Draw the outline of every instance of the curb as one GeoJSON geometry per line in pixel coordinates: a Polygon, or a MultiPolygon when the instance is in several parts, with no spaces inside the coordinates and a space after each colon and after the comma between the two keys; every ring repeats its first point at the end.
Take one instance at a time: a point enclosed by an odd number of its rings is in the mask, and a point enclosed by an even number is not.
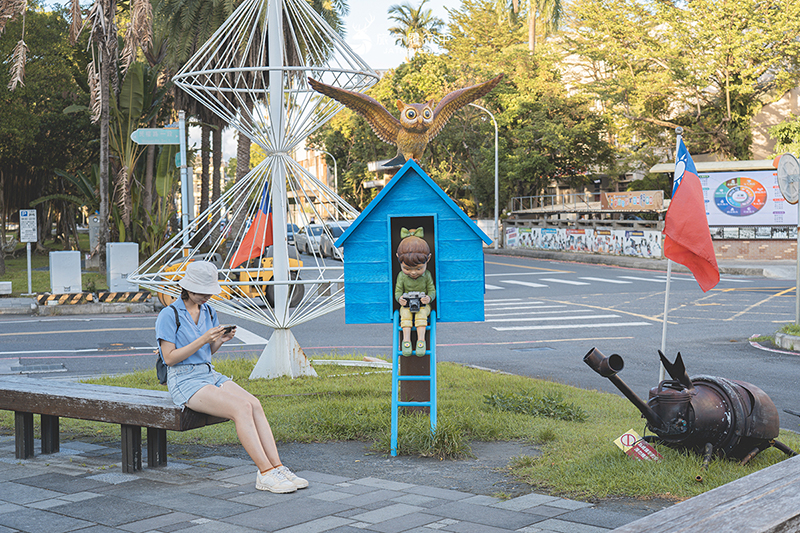
{"type": "Polygon", "coordinates": [[[777,332],[774,337],[774,344],[784,349],[789,350],[793,352],[800,352],[800,337],[777,332]]]}
{"type": "Polygon", "coordinates": [[[142,314],[155,312],[155,306],[154,302],[140,303],[98,303],[39,305],[34,298],[0,298],[0,315],[57,316],[91,314],[142,314]]]}

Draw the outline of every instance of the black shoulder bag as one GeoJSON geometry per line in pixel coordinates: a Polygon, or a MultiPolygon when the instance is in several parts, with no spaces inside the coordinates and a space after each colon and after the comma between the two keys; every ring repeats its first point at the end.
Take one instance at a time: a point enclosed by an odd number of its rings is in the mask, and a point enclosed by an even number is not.
{"type": "MultiPolygon", "coordinates": [[[[160,343],[157,338],[158,346],[158,351],[156,363],[156,373],[160,384],[165,385],[167,381],[167,367],[163,360],[161,353],[160,343]]],[[[176,308],[170,305],[169,307],[172,308],[175,315],[176,327],[176,335],[180,325],[179,316],[176,308]]]]}

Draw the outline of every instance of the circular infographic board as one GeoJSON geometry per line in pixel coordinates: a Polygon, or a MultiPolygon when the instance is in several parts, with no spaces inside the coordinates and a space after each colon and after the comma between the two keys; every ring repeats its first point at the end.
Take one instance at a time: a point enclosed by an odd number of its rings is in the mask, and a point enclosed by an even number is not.
{"type": "Polygon", "coordinates": [[[727,215],[734,216],[748,216],[758,212],[767,202],[767,190],[761,183],[751,178],[737,177],[721,183],[714,193],[714,201],[719,210],[727,215]]]}

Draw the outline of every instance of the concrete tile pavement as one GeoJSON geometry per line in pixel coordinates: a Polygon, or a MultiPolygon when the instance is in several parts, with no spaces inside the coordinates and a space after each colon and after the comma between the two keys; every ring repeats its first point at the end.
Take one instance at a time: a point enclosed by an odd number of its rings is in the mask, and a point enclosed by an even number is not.
{"type": "Polygon", "coordinates": [[[591,504],[546,495],[528,494],[504,501],[495,497],[374,477],[348,477],[329,472],[302,470],[302,465],[292,465],[311,482],[309,488],[285,496],[255,490],[255,469],[248,460],[220,455],[199,458],[186,454],[174,454],[165,468],[146,469],[136,474],[121,474],[119,448],[63,439],[60,453],[19,460],[14,458],[14,436],[0,436],[0,532],[51,533],[83,532],[90,533],[128,532],[244,533],[263,532],[294,533],[344,533],[348,532],[411,533],[459,532],[464,533],[548,533],[601,533],[639,519],[638,515],[598,508],[591,504]]]}

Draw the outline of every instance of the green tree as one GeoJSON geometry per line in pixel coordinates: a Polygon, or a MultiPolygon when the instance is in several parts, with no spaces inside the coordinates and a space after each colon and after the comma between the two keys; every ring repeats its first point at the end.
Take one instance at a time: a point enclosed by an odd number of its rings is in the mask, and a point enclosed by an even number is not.
{"type": "Polygon", "coordinates": [[[796,155],[800,155],[800,117],[791,114],[786,120],[770,128],[769,131],[770,136],[777,141],[774,150],[776,156],[787,152],[796,155]]]}
{"type": "Polygon", "coordinates": [[[687,3],[657,3],[634,0],[578,0],[573,6],[573,31],[566,36],[567,51],[581,58],[576,67],[576,83],[601,102],[611,121],[620,143],[668,146],[672,143],[671,129],[683,125],[690,150],[696,152],[713,151],[738,159],[749,159],[752,140],[751,120],[765,102],[778,98],[788,89],[797,85],[800,50],[800,3],[790,2],[744,0],[740,2],[720,2],[713,0],[699,0],[687,3]]]}
{"type": "Polygon", "coordinates": [[[441,32],[444,22],[439,18],[433,15],[431,9],[422,9],[427,0],[422,0],[416,8],[408,2],[391,5],[388,9],[389,19],[397,24],[389,28],[390,34],[396,37],[396,44],[406,49],[409,58],[414,56],[422,50],[427,49],[429,43],[441,36],[441,32]]]}
{"type": "MultiPolygon", "coordinates": [[[[88,169],[97,154],[97,129],[90,124],[87,116],[75,117],[62,113],[65,108],[74,104],[86,105],[88,97],[83,68],[88,59],[85,50],[86,41],[74,49],[68,43],[69,25],[62,12],[46,12],[31,5],[25,17],[25,42],[36,52],[27,56],[24,81],[12,91],[6,90],[12,75],[7,69],[0,70],[0,154],[0,185],[2,200],[0,204],[0,242],[4,242],[6,223],[19,209],[37,208],[40,224],[49,231],[40,231],[40,246],[49,235],[50,222],[56,222],[59,238],[66,240],[67,247],[77,247],[75,228],[78,207],[83,204],[80,192],[72,184],[57,177],[55,169],[64,169],[70,172],[88,169]]],[[[23,20],[19,18],[9,22],[0,38],[0,57],[9,57],[22,31],[23,20]]]]}

